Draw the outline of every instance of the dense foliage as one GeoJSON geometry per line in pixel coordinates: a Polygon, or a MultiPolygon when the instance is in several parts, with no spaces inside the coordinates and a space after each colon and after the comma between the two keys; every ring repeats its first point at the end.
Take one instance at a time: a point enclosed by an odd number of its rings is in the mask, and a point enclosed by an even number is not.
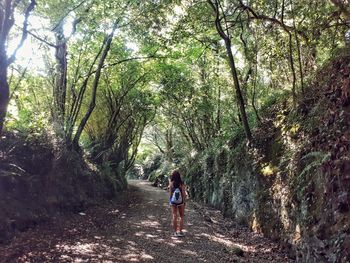
{"type": "Polygon", "coordinates": [[[282,0],[269,2],[259,1],[148,1],[98,1],[46,1],[38,3],[34,1],[4,1],[1,6],[1,95],[0,99],[1,113],[0,123],[2,129],[6,112],[5,129],[28,133],[51,130],[70,148],[77,150],[82,146],[90,151],[93,159],[99,162],[111,162],[117,167],[122,162],[126,169],[134,162],[143,131],[147,125],[146,137],[151,138],[157,149],[163,153],[172,161],[181,156],[204,150],[219,141],[225,141],[235,133],[244,132],[249,142],[255,137],[252,129],[260,119],[261,108],[281,96],[288,103],[294,103],[303,94],[306,84],[320,64],[331,56],[334,51],[345,44],[349,28],[349,10],[345,1],[302,1],[282,0]],[[16,54],[21,56],[15,60],[16,54]]]}

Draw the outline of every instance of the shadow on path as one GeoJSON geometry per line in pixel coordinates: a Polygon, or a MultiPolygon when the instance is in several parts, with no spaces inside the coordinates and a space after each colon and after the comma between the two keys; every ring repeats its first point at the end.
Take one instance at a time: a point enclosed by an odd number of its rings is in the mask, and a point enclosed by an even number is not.
{"type": "Polygon", "coordinates": [[[167,194],[164,190],[153,187],[148,182],[132,180],[129,184],[129,190],[125,192],[118,202],[111,202],[89,209],[82,214],[63,216],[19,235],[8,246],[0,246],[0,262],[175,262],[286,262],[293,262],[272,242],[243,228],[236,227],[232,221],[223,218],[218,211],[190,202],[186,209],[185,238],[179,238],[171,237],[171,229],[170,225],[171,217],[167,194]],[[244,256],[240,257],[234,253],[237,246],[244,251],[244,256]]]}

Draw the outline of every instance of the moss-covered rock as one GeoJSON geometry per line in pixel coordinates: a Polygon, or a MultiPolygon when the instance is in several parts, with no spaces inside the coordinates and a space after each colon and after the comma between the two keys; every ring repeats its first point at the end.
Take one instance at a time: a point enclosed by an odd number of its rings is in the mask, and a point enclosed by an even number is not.
{"type": "Polygon", "coordinates": [[[261,232],[274,239],[279,240],[292,250],[291,254],[301,262],[347,262],[350,257],[349,245],[350,213],[350,162],[349,158],[350,154],[350,95],[348,83],[343,80],[350,77],[350,57],[344,56],[330,62],[321,72],[315,84],[309,88],[301,99],[296,110],[289,109],[285,104],[277,102],[266,110],[263,121],[254,131],[253,147],[247,147],[240,137],[235,137],[228,143],[216,149],[210,149],[187,161],[184,168],[191,196],[196,200],[206,203],[220,209],[226,216],[231,217],[238,222],[249,226],[255,231],[261,232]]]}

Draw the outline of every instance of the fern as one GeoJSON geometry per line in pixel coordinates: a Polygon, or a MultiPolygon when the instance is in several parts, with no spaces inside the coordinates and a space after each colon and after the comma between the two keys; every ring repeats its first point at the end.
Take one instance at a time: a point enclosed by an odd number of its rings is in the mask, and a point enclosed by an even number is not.
{"type": "Polygon", "coordinates": [[[328,151],[327,153],[317,151],[315,152],[311,152],[301,158],[301,160],[308,159],[315,159],[307,165],[302,171],[299,175],[299,177],[303,176],[311,170],[321,165],[330,158],[331,155],[328,151]]]}

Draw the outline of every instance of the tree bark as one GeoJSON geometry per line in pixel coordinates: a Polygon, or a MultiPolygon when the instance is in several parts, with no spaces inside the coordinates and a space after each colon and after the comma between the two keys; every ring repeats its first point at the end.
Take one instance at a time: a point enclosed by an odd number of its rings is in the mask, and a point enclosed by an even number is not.
{"type": "Polygon", "coordinates": [[[100,58],[93,84],[91,100],[87,111],[81,121],[79,125],[76,133],[73,140],[73,148],[77,150],[79,147],[79,140],[83,130],[95,107],[96,103],[97,88],[98,86],[100,77],[104,62],[110,49],[113,38],[113,36],[117,26],[117,22],[115,24],[112,31],[106,38],[105,43],[105,47],[100,58]]]}
{"type": "Polygon", "coordinates": [[[6,52],[6,44],[9,32],[14,22],[11,23],[11,17],[10,15],[12,11],[11,9],[12,1],[7,0],[3,2],[2,1],[2,5],[0,9],[0,136],[1,136],[3,129],[9,101],[9,85],[7,80],[8,60],[6,52]]]}
{"type": "Polygon", "coordinates": [[[291,0],[290,2],[291,10],[292,14],[294,31],[297,48],[298,60],[300,73],[300,77],[301,91],[303,95],[304,93],[304,80],[303,73],[302,60],[301,49],[301,45],[299,39],[299,37],[297,33],[296,24],[295,18],[294,11],[293,1],[291,0]]]}
{"type": "Polygon", "coordinates": [[[16,55],[17,51],[20,49],[28,35],[27,26],[28,28],[28,20],[30,13],[34,8],[36,4],[35,0],[31,0],[24,13],[24,19],[21,39],[15,49],[11,56],[8,57],[6,52],[7,46],[7,42],[9,34],[11,29],[14,24],[14,17],[15,9],[18,3],[15,1],[10,0],[6,0],[1,2],[0,15],[0,136],[1,136],[3,129],[8,106],[9,103],[10,89],[7,78],[7,71],[10,64],[14,62],[16,55]]]}
{"type": "Polygon", "coordinates": [[[255,57],[255,69],[254,80],[253,87],[252,102],[252,106],[255,113],[257,119],[259,123],[261,123],[261,119],[258,113],[258,111],[256,105],[256,87],[257,83],[258,67],[258,61],[257,57],[258,53],[256,50],[255,57]]]}
{"type": "Polygon", "coordinates": [[[302,60],[301,49],[301,45],[297,34],[295,34],[297,48],[298,56],[298,60],[300,73],[300,77],[301,91],[303,95],[304,93],[304,80],[303,71],[302,60]]]}
{"type": "Polygon", "coordinates": [[[54,102],[53,119],[56,126],[57,131],[62,131],[62,133],[64,129],[65,109],[66,98],[67,80],[67,42],[64,35],[63,30],[63,25],[61,24],[56,30],[55,36],[56,40],[55,52],[56,62],[56,70],[55,83],[53,92],[54,102]]]}
{"type": "Polygon", "coordinates": [[[4,124],[7,111],[7,109],[9,101],[9,87],[7,79],[7,66],[3,64],[7,63],[6,62],[6,59],[2,59],[4,58],[4,54],[1,54],[0,57],[0,137],[2,132],[4,124]]]}
{"type": "Polygon", "coordinates": [[[234,82],[236,97],[239,107],[241,119],[246,136],[247,140],[250,141],[252,140],[252,137],[248,121],[242,93],[239,81],[237,72],[233,55],[232,51],[231,42],[230,36],[226,33],[224,31],[221,24],[219,14],[219,4],[217,0],[214,3],[208,0],[208,2],[212,8],[216,17],[215,22],[216,28],[219,35],[224,40],[228,58],[230,68],[232,77],[234,82]]]}
{"type": "Polygon", "coordinates": [[[292,74],[292,88],[293,104],[294,108],[296,105],[296,75],[294,63],[293,52],[292,35],[289,31],[288,36],[289,34],[289,58],[292,74]]]}
{"type": "Polygon", "coordinates": [[[76,95],[74,100],[72,100],[72,104],[68,113],[68,116],[66,116],[66,128],[65,132],[66,140],[67,144],[70,145],[72,144],[73,132],[75,125],[76,122],[79,115],[82,104],[84,97],[85,92],[91,76],[92,76],[91,72],[93,71],[93,68],[100,55],[103,51],[104,47],[104,44],[102,44],[101,47],[95,57],[89,68],[88,74],[87,75],[79,89],[79,91],[77,97],[76,95]]]}

